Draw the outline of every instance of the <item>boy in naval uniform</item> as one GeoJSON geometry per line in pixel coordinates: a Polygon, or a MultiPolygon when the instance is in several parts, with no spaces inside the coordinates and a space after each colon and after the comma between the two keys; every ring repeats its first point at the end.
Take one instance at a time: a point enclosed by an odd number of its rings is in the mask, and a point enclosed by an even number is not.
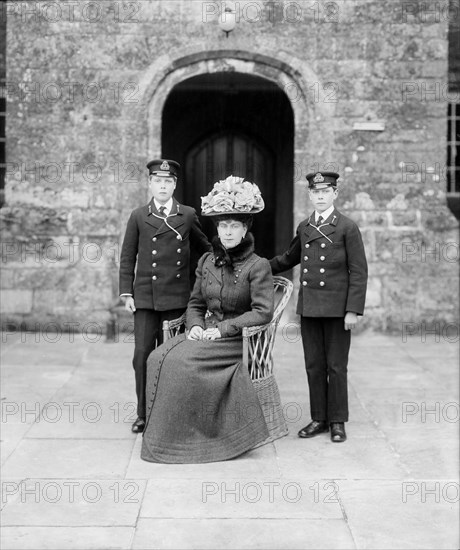
{"type": "Polygon", "coordinates": [[[290,269],[300,263],[300,285],[297,312],[301,317],[301,332],[305,363],[309,387],[311,422],[298,433],[299,437],[309,438],[330,430],[333,443],[346,441],[345,423],[348,419],[347,369],[351,331],[356,325],[358,315],[363,315],[367,284],[367,261],[360,231],[356,224],[333,207],[338,194],[337,185],[338,174],[334,172],[308,173],[309,196],[315,210],[308,218],[300,223],[295,236],[286,252],[273,258],[270,263],[274,274],[290,269]]]}
{"type": "Polygon", "coordinates": [[[157,159],[146,164],[149,171],[149,188],[153,199],[148,204],[134,210],[128,220],[120,257],[119,282],[120,296],[125,300],[125,308],[134,314],[134,328],[135,346],[133,362],[135,377],[137,400],[137,419],[131,428],[134,433],[142,432],[145,425],[145,408],[146,362],[149,355],[156,345],[162,342],[162,324],[164,320],[170,320],[181,316],[187,306],[191,291],[190,282],[195,266],[190,265],[191,250],[200,256],[212,248],[202,229],[194,209],[179,203],[173,196],[177,181],[180,165],[173,160],[157,159]]]}

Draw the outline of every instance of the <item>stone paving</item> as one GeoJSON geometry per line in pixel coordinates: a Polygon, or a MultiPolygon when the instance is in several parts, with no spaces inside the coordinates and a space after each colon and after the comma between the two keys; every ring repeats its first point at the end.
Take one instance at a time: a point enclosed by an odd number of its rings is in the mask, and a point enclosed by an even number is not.
{"type": "Polygon", "coordinates": [[[290,435],[230,461],[197,465],[170,465],[145,463],[139,459],[141,440],[129,431],[134,415],[134,379],[131,364],[133,344],[129,336],[116,343],[106,343],[96,335],[76,336],[35,334],[3,334],[2,357],[2,517],[2,549],[187,549],[191,548],[330,549],[453,549],[459,547],[459,464],[458,343],[432,335],[407,338],[364,332],[354,336],[350,360],[350,421],[347,427],[349,438],[345,444],[332,444],[327,434],[308,440],[299,440],[296,432],[309,421],[306,378],[296,329],[279,333],[275,347],[276,370],[290,435]]]}

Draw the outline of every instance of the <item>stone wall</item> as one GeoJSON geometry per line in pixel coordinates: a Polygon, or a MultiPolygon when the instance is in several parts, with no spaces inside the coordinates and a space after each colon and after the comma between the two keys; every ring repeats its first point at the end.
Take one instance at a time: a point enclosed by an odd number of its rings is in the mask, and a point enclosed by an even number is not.
{"type": "Polygon", "coordinates": [[[358,222],[364,235],[370,268],[369,296],[363,325],[385,330],[400,330],[403,323],[444,325],[456,322],[458,299],[458,223],[446,207],[445,182],[447,88],[447,17],[443,2],[385,2],[369,0],[274,2],[236,2],[238,22],[228,37],[218,28],[220,2],[155,1],[119,2],[98,1],[74,2],[8,2],[7,7],[7,177],[2,218],[2,317],[12,327],[23,321],[31,328],[50,322],[62,327],[105,326],[117,297],[117,267],[120,243],[129,211],[147,200],[145,160],[161,154],[161,108],[173,83],[203,71],[252,71],[277,83],[290,98],[295,118],[294,228],[309,210],[304,174],[317,169],[337,169],[343,177],[337,207],[358,222]]]}

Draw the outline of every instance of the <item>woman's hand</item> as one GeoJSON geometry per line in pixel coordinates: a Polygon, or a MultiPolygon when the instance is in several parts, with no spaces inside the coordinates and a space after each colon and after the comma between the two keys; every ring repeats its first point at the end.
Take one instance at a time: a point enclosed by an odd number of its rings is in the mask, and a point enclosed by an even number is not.
{"type": "Polygon", "coordinates": [[[203,338],[203,334],[204,332],[202,327],[198,325],[194,325],[196,326],[191,327],[190,331],[188,332],[187,339],[196,340],[202,340],[203,338]]]}
{"type": "Polygon", "coordinates": [[[134,298],[131,296],[129,296],[125,298],[125,309],[130,312],[133,313],[136,311],[135,303],[134,302],[134,298]]]}
{"type": "Polygon", "coordinates": [[[203,333],[203,339],[206,340],[212,340],[219,339],[222,337],[219,329],[217,328],[207,328],[203,333]]]}

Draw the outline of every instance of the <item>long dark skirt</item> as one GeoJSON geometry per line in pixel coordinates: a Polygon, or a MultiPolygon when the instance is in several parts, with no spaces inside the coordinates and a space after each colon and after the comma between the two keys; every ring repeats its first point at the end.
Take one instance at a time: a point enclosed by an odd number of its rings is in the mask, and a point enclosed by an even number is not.
{"type": "Polygon", "coordinates": [[[168,341],[153,351],[147,360],[147,381],[146,392],[147,416],[142,445],[141,458],[146,461],[169,463],[199,463],[220,461],[236,457],[264,441],[269,436],[262,410],[248,373],[242,366],[242,337],[220,339],[212,341],[194,341],[185,339],[185,335],[180,335],[168,341]]]}

